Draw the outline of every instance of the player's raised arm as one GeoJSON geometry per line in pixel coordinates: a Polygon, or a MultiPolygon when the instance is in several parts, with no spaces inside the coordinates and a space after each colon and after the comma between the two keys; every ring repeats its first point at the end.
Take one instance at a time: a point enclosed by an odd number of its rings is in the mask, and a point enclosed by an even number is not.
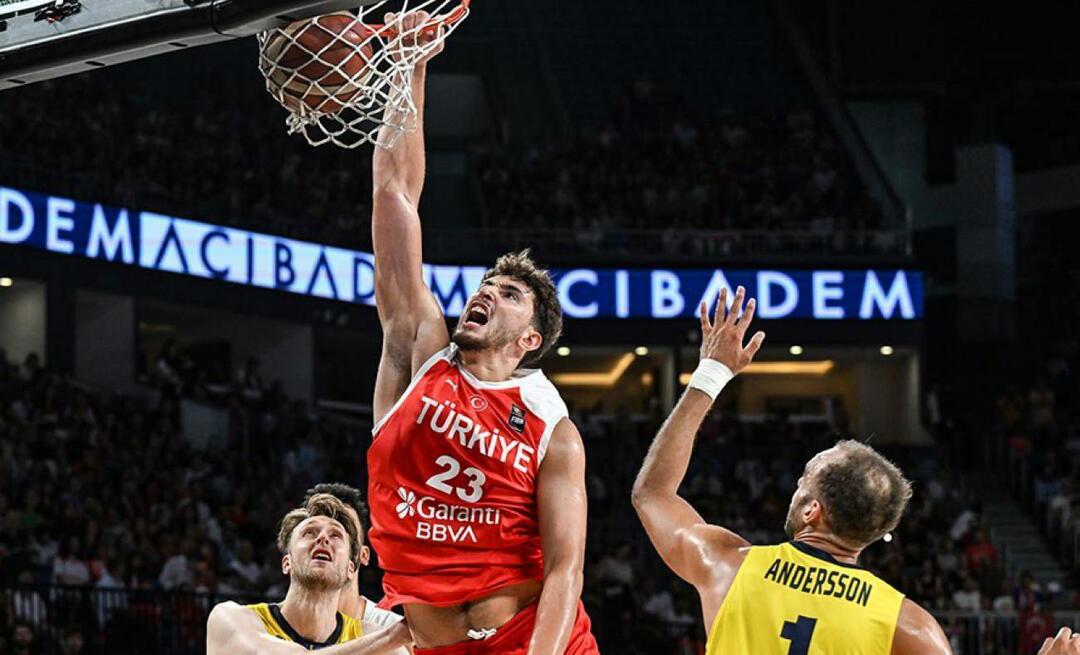
{"type": "Polygon", "coordinates": [[[539,602],[535,627],[527,655],[563,655],[567,646],[578,614],[583,581],[587,518],[587,499],[585,485],[585,451],[579,431],[569,419],[563,419],[555,428],[539,473],[537,495],[540,534],[544,556],[544,585],[539,602]]]}
{"type": "MultiPolygon", "coordinates": [[[[421,226],[418,209],[425,178],[424,110],[427,62],[442,50],[441,38],[430,54],[417,62],[411,79],[412,95],[418,113],[415,130],[401,134],[392,148],[376,147],[373,157],[373,205],[372,226],[375,261],[375,295],[384,336],[383,351],[376,382],[373,410],[376,423],[385,415],[405,390],[415,370],[426,360],[449,343],[449,336],[440,307],[426,286],[422,274],[422,249],[421,226]]],[[[424,11],[403,16],[401,30],[412,30],[430,19],[424,11]]],[[[384,127],[378,142],[391,142],[393,127],[384,127]]],[[[429,32],[420,36],[421,43],[438,36],[429,32]]],[[[393,22],[394,16],[387,16],[387,23],[393,22]]]]}
{"type": "Polygon", "coordinates": [[[721,291],[714,317],[710,318],[705,302],[700,309],[702,333],[701,362],[686,392],[654,440],[633,488],[632,502],[653,544],[667,565],[678,575],[701,590],[715,581],[715,576],[728,568],[738,568],[729,566],[740,548],[749,545],[742,537],[721,527],[708,525],[691,505],[677,493],[686,474],[697,432],[720,390],[731,378],[749,365],[766,336],[759,331],[744,348],[745,335],[754,315],[755,301],[750,300],[741,319],[745,290],[740,286],[730,311],[726,311],[727,291],[721,291]]]}
{"type": "MultiPolygon", "coordinates": [[[[209,617],[207,625],[207,655],[298,655],[308,652],[306,648],[299,644],[283,641],[271,636],[265,631],[259,618],[253,611],[234,602],[226,602],[215,606],[209,617]]],[[[391,627],[343,644],[321,649],[326,655],[396,655],[406,651],[413,641],[404,622],[391,627]]]]}

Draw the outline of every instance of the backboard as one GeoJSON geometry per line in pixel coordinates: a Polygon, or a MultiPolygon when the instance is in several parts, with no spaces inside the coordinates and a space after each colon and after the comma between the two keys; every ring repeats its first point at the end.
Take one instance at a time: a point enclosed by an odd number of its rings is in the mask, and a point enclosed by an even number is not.
{"type": "Polygon", "coordinates": [[[246,37],[305,18],[372,4],[376,0],[0,0],[0,91],[36,82],[229,39],[246,37]]]}

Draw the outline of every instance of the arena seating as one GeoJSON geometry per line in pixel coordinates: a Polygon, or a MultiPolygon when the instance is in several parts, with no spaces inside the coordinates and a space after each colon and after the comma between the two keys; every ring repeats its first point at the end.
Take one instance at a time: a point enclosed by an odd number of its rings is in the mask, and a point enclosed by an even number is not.
{"type": "MultiPolygon", "coordinates": [[[[610,122],[580,126],[577,138],[553,135],[524,150],[491,142],[477,146],[473,159],[475,205],[484,208],[471,225],[448,227],[436,221],[425,235],[440,257],[479,256],[527,244],[548,257],[640,257],[823,256],[906,255],[907,237],[865,192],[841,148],[813,111],[801,107],[778,113],[703,115],[681,101],[679,90],[641,79],[615,104],[610,122]]],[[[289,237],[358,248],[370,248],[370,153],[313,148],[283,133],[281,112],[254,81],[241,76],[233,93],[221,94],[205,84],[188,97],[174,99],[156,87],[120,94],[134,82],[119,76],[106,87],[95,76],[85,75],[37,85],[11,97],[0,132],[0,184],[258,230],[289,237]]]]}

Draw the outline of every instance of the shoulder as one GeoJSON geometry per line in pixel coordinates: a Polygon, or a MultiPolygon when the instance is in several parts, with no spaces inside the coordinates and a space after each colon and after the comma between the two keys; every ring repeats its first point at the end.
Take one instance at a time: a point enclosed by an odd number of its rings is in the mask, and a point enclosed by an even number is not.
{"type": "Polygon", "coordinates": [[[225,601],[214,606],[209,615],[210,619],[232,616],[245,611],[251,611],[249,607],[241,605],[233,601],[225,601]]]}
{"type": "Polygon", "coordinates": [[[543,446],[542,459],[542,466],[550,461],[555,465],[560,463],[567,464],[579,459],[584,462],[585,457],[584,444],[580,433],[574,422],[565,416],[552,426],[550,439],[543,446]]]}
{"type": "Polygon", "coordinates": [[[535,414],[550,427],[558,423],[569,414],[568,409],[559,392],[548,378],[539,369],[529,373],[522,379],[519,386],[522,399],[531,413],[535,414]]]}
{"type": "Polygon", "coordinates": [[[257,606],[247,606],[241,605],[233,601],[225,601],[214,606],[209,615],[207,625],[209,630],[215,627],[227,628],[235,628],[239,624],[247,620],[257,620],[256,609],[257,606]]]}
{"type": "Polygon", "coordinates": [[[892,651],[893,655],[952,655],[951,645],[938,622],[928,611],[906,598],[902,603],[894,638],[892,651]]]}

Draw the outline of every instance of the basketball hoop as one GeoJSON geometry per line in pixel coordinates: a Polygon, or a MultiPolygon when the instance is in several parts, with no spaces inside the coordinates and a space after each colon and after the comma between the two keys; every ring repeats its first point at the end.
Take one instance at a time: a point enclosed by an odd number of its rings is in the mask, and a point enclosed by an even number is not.
{"type": "Polygon", "coordinates": [[[412,95],[412,76],[416,64],[438,47],[468,16],[470,0],[421,0],[390,8],[391,0],[383,0],[356,10],[325,15],[261,33],[258,38],[260,47],[260,68],[270,93],[290,113],[285,122],[290,134],[301,134],[313,147],[330,143],[352,150],[368,143],[390,149],[402,134],[416,129],[417,110],[412,95]],[[406,15],[425,11],[432,17],[426,22],[406,30],[403,21],[406,15]],[[394,12],[392,23],[381,22],[387,12],[394,12]]]}

